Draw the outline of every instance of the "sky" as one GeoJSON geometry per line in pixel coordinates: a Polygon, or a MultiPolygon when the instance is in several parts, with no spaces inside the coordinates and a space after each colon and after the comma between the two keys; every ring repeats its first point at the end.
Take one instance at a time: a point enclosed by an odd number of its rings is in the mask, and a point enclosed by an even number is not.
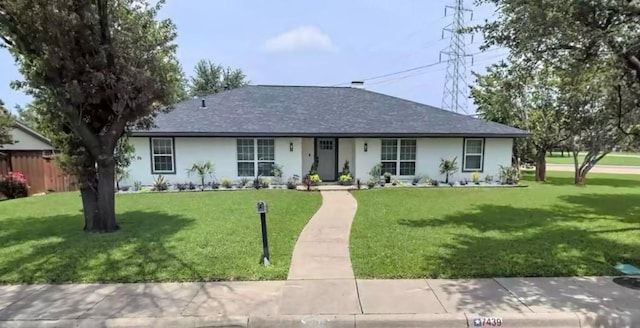
{"type": "MultiPolygon", "coordinates": [[[[161,18],[170,18],[177,27],[178,57],[187,75],[191,74],[196,62],[201,59],[207,59],[224,66],[243,69],[251,84],[286,85],[349,85],[350,81],[364,80],[366,89],[439,107],[443,105],[443,93],[447,68],[446,55],[439,55],[449,47],[451,34],[441,30],[453,21],[452,9],[445,14],[445,5],[453,5],[453,1],[423,0],[331,0],[315,1],[281,0],[266,1],[260,0],[168,0],[161,13],[161,18]],[[369,78],[428,65],[428,67],[377,79],[369,78]]],[[[0,49],[0,97],[10,110],[16,105],[26,105],[30,99],[23,92],[10,89],[10,81],[22,79],[7,49],[0,49]]],[[[480,53],[482,37],[478,34],[466,37],[466,53],[475,55],[467,59],[466,80],[470,85],[473,81],[471,71],[482,73],[488,65],[505,58],[507,51],[503,49],[492,49],[480,53]]],[[[475,25],[492,17],[494,10],[490,7],[475,7],[471,0],[466,0],[465,6],[473,11],[473,18],[467,13],[466,20],[475,25]]],[[[473,102],[469,99],[467,113],[471,115],[474,111],[473,102]]]]}

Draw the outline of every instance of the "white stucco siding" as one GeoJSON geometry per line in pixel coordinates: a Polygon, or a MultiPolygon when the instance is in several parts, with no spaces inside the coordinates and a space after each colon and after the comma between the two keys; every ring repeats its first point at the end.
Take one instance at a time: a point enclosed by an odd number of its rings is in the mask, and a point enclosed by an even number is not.
{"type": "Polygon", "coordinates": [[[26,132],[19,128],[13,128],[11,132],[12,140],[16,143],[2,145],[2,149],[1,147],[0,150],[52,150],[53,148],[50,144],[45,142],[39,138],[37,138],[31,134],[26,132]]]}
{"type": "Polygon", "coordinates": [[[302,178],[304,174],[308,173],[313,163],[315,154],[315,144],[314,146],[315,138],[302,138],[301,140],[302,144],[301,148],[302,152],[302,166],[300,174],[300,178],[302,178]]]}
{"type": "MultiPolygon", "coordinates": [[[[416,138],[416,174],[435,179],[443,179],[439,172],[440,159],[452,159],[456,156],[459,169],[454,175],[454,179],[471,178],[472,172],[462,172],[464,138],[416,138]]],[[[487,175],[491,175],[497,178],[499,170],[499,165],[509,166],[511,164],[512,144],[513,140],[509,138],[486,138],[484,142],[483,170],[480,174],[482,179],[487,175]]],[[[355,160],[358,164],[356,170],[356,177],[366,181],[370,178],[369,173],[370,169],[381,161],[381,139],[368,138],[356,138],[355,143],[355,160]],[[367,143],[367,152],[364,152],[364,143],[367,143]]]]}
{"type": "Polygon", "coordinates": [[[300,175],[302,170],[302,138],[275,138],[275,162],[283,167],[283,179],[285,181],[295,174],[300,175]],[[293,145],[293,151],[290,150],[291,142],[293,145]]]}
{"type": "Polygon", "coordinates": [[[481,175],[483,177],[487,175],[492,175],[497,181],[499,172],[499,166],[511,166],[513,139],[511,138],[487,138],[485,142],[485,153],[484,171],[481,175]]]}
{"type": "Polygon", "coordinates": [[[355,138],[354,147],[355,145],[355,160],[357,164],[354,178],[358,178],[365,183],[370,177],[369,172],[374,165],[380,163],[381,155],[381,139],[373,138],[355,138]],[[364,151],[364,144],[367,143],[367,152],[364,151]]]}
{"type": "Polygon", "coordinates": [[[354,151],[355,139],[351,138],[339,138],[338,141],[338,171],[341,172],[345,163],[345,161],[349,160],[350,171],[354,172],[355,168],[354,151]]]}
{"type": "MultiPolygon", "coordinates": [[[[197,176],[193,175],[189,176],[187,171],[194,163],[212,161],[215,166],[215,176],[219,181],[223,178],[228,178],[235,182],[238,178],[236,138],[197,138],[175,137],[174,141],[175,157],[175,173],[165,173],[161,174],[172,184],[183,182],[199,182],[197,176]]],[[[130,178],[121,185],[131,185],[135,181],[141,181],[143,185],[151,185],[155,176],[151,170],[151,155],[150,138],[144,137],[131,137],[131,142],[135,149],[135,158],[130,167],[130,178]]],[[[300,138],[276,138],[274,142],[275,148],[275,162],[283,166],[284,175],[285,179],[294,174],[300,174],[301,166],[301,157],[302,143],[300,138]],[[294,152],[290,151],[290,143],[293,143],[294,152]]]]}

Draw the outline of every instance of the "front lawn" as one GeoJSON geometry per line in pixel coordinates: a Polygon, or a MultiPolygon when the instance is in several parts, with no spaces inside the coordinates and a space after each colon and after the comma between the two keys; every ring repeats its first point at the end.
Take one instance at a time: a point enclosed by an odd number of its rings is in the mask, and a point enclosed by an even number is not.
{"type": "Polygon", "coordinates": [[[543,184],[524,181],[528,188],[426,188],[422,189],[396,188],[356,191],[354,195],[358,201],[358,210],[351,232],[351,257],[356,276],[362,278],[414,278],[429,277],[456,278],[479,277],[602,275],[620,274],[611,267],[620,261],[640,265],[640,175],[621,175],[589,174],[587,187],[572,186],[572,172],[548,172],[549,183],[543,184]]]}
{"type": "MultiPolygon", "coordinates": [[[[612,153],[607,155],[599,161],[596,165],[610,165],[633,166],[640,166],[640,155],[626,154],[618,155],[618,153],[612,153]]],[[[554,154],[554,156],[547,156],[546,160],[548,164],[574,164],[574,160],[572,155],[562,157],[560,154],[554,154]]],[[[578,158],[581,164],[584,160],[584,155],[579,155],[578,158]]]]}
{"type": "Polygon", "coordinates": [[[211,280],[286,279],[294,244],[300,232],[322,202],[319,193],[305,193],[286,190],[255,190],[250,191],[125,194],[115,196],[121,231],[109,234],[84,234],[79,193],[64,193],[14,200],[0,201],[0,283],[93,282],[190,281],[211,280]],[[260,221],[254,205],[259,199],[267,202],[269,211],[267,215],[271,265],[267,269],[259,264],[262,252],[260,221]]]}

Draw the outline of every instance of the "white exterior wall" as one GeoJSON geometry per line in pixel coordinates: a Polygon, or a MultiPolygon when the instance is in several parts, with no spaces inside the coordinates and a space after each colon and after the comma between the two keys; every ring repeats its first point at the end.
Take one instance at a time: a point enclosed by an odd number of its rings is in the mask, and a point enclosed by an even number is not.
{"type": "Polygon", "coordinates": [[[371,138],[356,138],[354,143],[355,149],[355,155],[357,166],[355,169],[355,174],[354,178],[358,178],[365,182],[370,179],[369,172],[374,165],[380,163],[381,155],[381,139],[371,138]],[[364,152],[364,144],[367,143],[367,152],[364,152]]]}
{"type": "Polygon", "coordinates": [[[19,128],[13,128],[11,132],[12,140],[17,143],[2,145],[1,150],[52,150],[53,148],[51,145],[41,140],[26,132],[19,128]]]}
{"type": "MultiPolygon", "coordinates": [[[[454,175],[454,179],[471,178],[472,172],[462,172],[463,154],[463,138],[414,138],[417,140],[416,167],[416,174],[428,177],[434,179],[443,179],[439,172],[439,166],[441,158],[450,159],[457,157],[457,162],[460,170],[454,175]]],[[[512,145],[514,139],[508,138],[486,138],[484,147],[483,170],[480,174],[482,180],[487,175],[492,175],[496,180],[499,172],[499,165],[507,166],[511,165],[512,145]]],[[[381,139],[365,138],[357,138],[355,141],[355,159],[358,164],[355,173],[356,177],[366,182],[370,177],[369,172],[372,167],[381,162],[381,139]],[[368,143],[368,151],[364,153],[364,144],[368,143]]],[[[399,177],[402,179],[408,179],[411,177],[399,177]]]]}
{"type": "MultiPolygon", "coordinates": [[[[197,176],[188,177],[187,170],[193,163],[211,160],[215,165],[217,179],[228,178],[234,181],[238,179],[237,173],[236,138],[186,138],[176,137],[175,142],[175,154],[176,174],[163,174],[171,184],[191,181],[197,184],[197,176]]],[[[443,179],[439,173],[440,158],[451,159],[456,156],[460,170],[454,175],[454,179],[471,178],[472,172],[461,172],[463,159],[463,138],[417,138],[416,173],[434,179],[443,179]]],[[[366,181],[370,178],[368,173],[374,165],[380,163],[381,151],[381,138],[341,138],[339,141],[338,170],[341,170],[345,160],[349,160],[353,177],[366,181]],[[367,142],[367,153],[363,150],[367,142]]],[[[283,166],[285,180],[295,174],[302,176],[307,173],[313,162],[314,156],[314,138],[275,138],[275,162],[283,166]],[[293,153],[290,149],[289,143],[293,143],[293,153]]],[[[484,170],[480,173],[482,180],[487,175],[498,177],[499,165],[510,166],[513,140],[509,138],[486,138],[484,148],[484,170]]],[[[150,137],[133,137],[129,139],[135,148],[136,157],[130,167],[130,180],[121,182],[121,185],[132,185],[134,181],[141,181],[143,185],[152,185],[154,176],[151,171],[150,137]]],[[[404,180],[411,177],[399,177],[404,180]]]]}
{"type": "MultiPolygon", "coordinates": [[[[198,138],[176,137],[174,141],[176,173],[172,174],[163,173],[162,175],[171,183],[190,182],[199,183],[197,175],[188,175],[187,171],[194,163],[212,161],[215,165],[215,176],[219,181],[223,178],[228,178],[234,181],[238,179],[237,172],[237,157],[236,138],[198,138]]],[[[129,179],[120,185],[132,185],[134,181],[141,181],[143,185],[151,185],[156,174],[151,173],[151,158],[150,137],[133,137],[129,139],[135,148],[135,157],[130,167],[129,179]]],[[[301,138],[275,138],[275,162],[283,166],[283,180],[294,174],[300,174],[301,168],[301,153],[302,145],[301,138]],[[290,143],[293,143],[294,152],[290,151],[290,143]]]]}
{"type": "Polygon", "coordinates": [[[355,139],[351,138],[339,138],[338,141],[338,172],[342,172],[342,169],[344,165],[345,161],[349,160],[350,171],[355,173],[356,168],[354,152],[355,148],[355,139]]]}

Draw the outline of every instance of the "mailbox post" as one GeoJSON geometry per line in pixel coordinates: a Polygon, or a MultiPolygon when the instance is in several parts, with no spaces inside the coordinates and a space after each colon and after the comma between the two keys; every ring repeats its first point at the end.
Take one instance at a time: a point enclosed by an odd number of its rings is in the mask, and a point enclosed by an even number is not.
{"type": "Polygon", "coordinates": [[[265,266],[269,266],[269,254],[267,234],[266,218],[267,208],[267,204],[263,201],[258,201],[256,205],[256,211],[260,214],[261,224],[262,237],[263,247],[263,262],[265,266]]]}

